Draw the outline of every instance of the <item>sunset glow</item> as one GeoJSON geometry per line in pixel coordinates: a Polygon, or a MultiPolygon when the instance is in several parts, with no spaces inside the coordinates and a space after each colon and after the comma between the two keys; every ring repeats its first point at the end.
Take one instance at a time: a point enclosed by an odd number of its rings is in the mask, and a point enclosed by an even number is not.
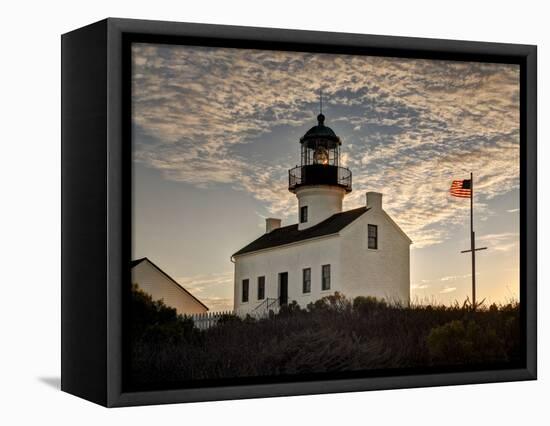
{"type": "Polygon", "coordinates": [[[353,171],[353,192],[345,198],[345,210],[363,205],[367,190],[384,193],[384,207],[413,241],[411,248],[411,299],[424,303],[462,302],[470,293],[469,255],[459,251],[469,248],[469,200],[452,197],[448,192],[454,179],[467,179],[472,171],[476,181],[476,233],[478,244],[489,248],[477,255],[478,301],[505,302],[519,297],[519,66],[513,65],[219,48],[138,44],[133,46],[133,258],[148,257],[213,310],[229,309],[233,303],[233,279],[230,255],[263,232],[265,217],[283,218],[283,225],[296,223],[296,197],[287,190],[287,174],[299,158],[299,137],[315,123],[319,109],[319,88],[323,90],[323,109],[328,125],[341,136],[343,165],[353,171]]]}

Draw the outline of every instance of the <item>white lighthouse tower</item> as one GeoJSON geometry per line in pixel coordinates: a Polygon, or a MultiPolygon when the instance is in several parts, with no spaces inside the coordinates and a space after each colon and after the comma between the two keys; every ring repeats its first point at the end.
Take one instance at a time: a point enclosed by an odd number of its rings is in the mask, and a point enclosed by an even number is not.
{"type": "Polygon", "coordinates": [[[298,196],[298,229],[303,230],[316,225],[335,214],[341,213],[344,196],[351,191],[352,175],[349,169],[340,167],[340,151],[341,141],[331,128],[325,126],[325,116],[321,113],[317,116],[318,124],[310,129],[300,140],[301,148],[301,165],[289,170],[289,190],[298,196]]]}

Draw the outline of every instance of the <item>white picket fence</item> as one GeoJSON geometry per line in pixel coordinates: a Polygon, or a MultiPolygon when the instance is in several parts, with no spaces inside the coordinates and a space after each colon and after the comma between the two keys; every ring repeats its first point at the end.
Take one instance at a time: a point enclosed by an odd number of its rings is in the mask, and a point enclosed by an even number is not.
{"type": "MultiPolygon", "coordinates": [[[[202,330],[208,329],[217,325],[219,319],[226,315],[233,315],[236,313],[232,310],[225,310],[227,311],[209,312],[198,314],[194,314],[190,315],[194,322],[195,327],[202,330]]],[[[246,313],[247,315],[257,320],[268,317],[271,312],[277,313],[279,310],[279,298],[266,298],[263,302],[259,304],[251,311],[246,313]]]]}
{"type": "Polygon", "coordinates": [[[232,309],[227,311],[213,312],[208,312],[199,314],[195,314],[191,315],[192,320],[193,319],[195,327],[202,330],[208,329],[212,327],[217,325],[219,319],[226,315],[233,315],[232,309]]]}

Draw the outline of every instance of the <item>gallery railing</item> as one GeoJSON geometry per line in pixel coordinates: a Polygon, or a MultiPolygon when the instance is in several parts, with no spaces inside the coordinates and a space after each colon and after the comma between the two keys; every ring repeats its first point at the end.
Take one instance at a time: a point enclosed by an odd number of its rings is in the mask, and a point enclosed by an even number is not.
{"type": "Polygon", "coordinates": [[[308,185],[330,185],[341,186],[348,192],[350,192],[352,187],[352,172],[347,168],[331,165],[313,164],[311,165],[298,166],[289,170],[289,190],[292,191],[301,186],[308,185]]]}

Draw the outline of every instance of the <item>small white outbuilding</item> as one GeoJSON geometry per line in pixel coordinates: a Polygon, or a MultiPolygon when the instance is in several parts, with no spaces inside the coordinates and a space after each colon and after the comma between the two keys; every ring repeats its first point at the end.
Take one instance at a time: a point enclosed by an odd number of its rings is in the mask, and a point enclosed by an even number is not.
{"type": "Polygon", "coordinates": [[[323,297],[338,292],[349,298],[360,296],[374,296],[395,303],[409,304],[410,298],[410,239],[383,209],[381,193],[367,192],[365,206],[342,212],[343,198],[351,191],[352,175],[350,170],[339,165],[341,141],[331,129],[324,125],[324,114],[319,114],[318,123],[301,138],[301,165],[289,170],[289,190],[298,197],[298,224],[281,227],[281,219],[266,218],[266,233],[232,255],[234,263],[234,310],[239,315],[262,315],[294,300],[302,307],[323,297]]]}
{"type": "Polygon", "coordinates": [[[206,313],[209,308],[199,300],[150,260],[147,257],[131,261],[132,284],[137,284],[138,288],[148,294],[156,301],[161,300],[168,306],[176,309],[177,313],[183,315],[188,315],[206,313]]]}

